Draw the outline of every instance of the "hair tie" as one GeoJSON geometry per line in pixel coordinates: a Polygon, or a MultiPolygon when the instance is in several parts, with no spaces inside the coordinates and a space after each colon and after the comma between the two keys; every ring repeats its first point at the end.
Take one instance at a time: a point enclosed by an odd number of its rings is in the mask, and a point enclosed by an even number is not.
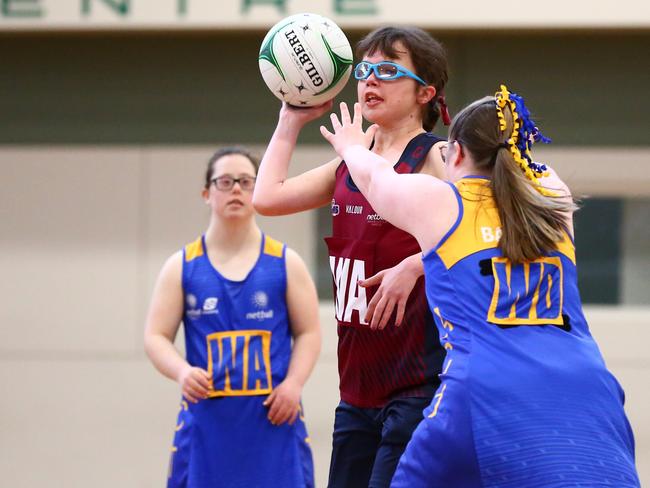
{"type": "Polygon", "coordinates": [[[441,94],[437,99],[437,103],[439,104],[440,108],[440,112],[442,119],[443,123],[445,126],[449,126],[451,122],[451,120],[445,98],[444,94],[441,94]]]}
{"type": "Polygon", "coordinates": [[[507,126],[503,110],[507,105],[512,113],[513,125],[512,132],[506,142],[499,145],[495,153],[499,150],[502,144],[509,149],[515,161],[540,193],[544,195],[551,196],[556,194],[541,186],[538,179],[549,174],[546,165],[532,161],[531,150],[532,144],[537,141],[550,144],[551,140],[543,136],[530,117],[529,112],[524,103],[523,98],[514,93],[510,93],[505,85],[501,85],[499,90],[495,95],[496,108],[500,131],[505,133],[507,126]]]}
{"type": "Polygon", "coordinates": [[[510,147],[511,146],[507,143],[501,143],[496,146],[496,147],[491,158],[490,159],[490,166],[492,166],[496,163],[496,159],[498,155],[498,152],[502,149],[509,149],[510,147]]]}

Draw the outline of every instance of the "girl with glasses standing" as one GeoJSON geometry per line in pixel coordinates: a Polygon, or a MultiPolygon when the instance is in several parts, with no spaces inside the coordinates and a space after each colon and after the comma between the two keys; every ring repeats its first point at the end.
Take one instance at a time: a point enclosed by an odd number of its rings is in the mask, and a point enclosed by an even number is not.
{"type": "MultiPolygon", "coordinates": [[[[424,292],[420,254],[416,239],[385,221],[360,193],[342,160],[338,158],[296,177],[288,178],[288,167],[300,131],[305,124],[327,112],[333,106],[330,102],[319,107],[295,109],[284,104],[280,111],[279,121],[261,164],[254,196],[255,208],[264,215],[282,215],[320,207],[331,203],[332,235],[326,239],[334,281],[335,311],[338,328],[338,356],[341,401],[336,410],[329,481],[329,487],[388,487],[399,458],[438,385],[443,353],[424,292]]],[[[392,162],[399,173],[421,173],[442,176],[440,152],[431,148],[443,142],[429,132],[440,117],[448,118],[443,92],[447,79],[447,61],[443,47],[423,30],[406,27],[385,27],[372,32],[357,45],[357,56],[362,59],[355,69],[358,97],[365,118],[378,125],[371,151],[392,162]]]]}
{"type": "Polygon", "coordinates": [[[301,392],[318,356],[321,342],[316,290],[304,263],[294,251],[261,232],[255,221],[252,196],[258,162],[242,148],[226,148],[217,152],[209,161],[202,195],[211,212],[209,225],[204,235],[169,258],[162,269],[154,291],[146,322],[145,350],[159,372],[180,383],[183,396],[172,451],[168,479],[168,488],[205,488],[217,486],[313,487],[313,464],[300,404],[301,392]],[[185,329],[186,359],[181,356],[173,344],[181,320],[185,329]]]}
{"type": "Polygon", "coordinates": [[[353,121],[345,104],[341,104],[341,121],[333,114],[334,135],[323,127],[320,131],[344,159],[360,189],[385,218],[416,237],[423,252],[427,297],[447,352],[441,384],[400,461],[391,486],[395,488],[454,487],[545,487],[612,486],[630,488],[640,487],[634,463],[634,438],[623,408],[624,393],[606,366],[584,318],[578,287],[572,216],[576,208],[568,188],[551,169],[532,160],[531,147],[534,140],[548,142],[531,120],[522,98],[502,87],[496,95],[478,100],[461,111],[451,124],[445,157],[448,182],[426,175],[397,175],[388,161],[367,150],[374,128],[364,135],[360,106],[355,106],[353,121]],[[438,212],[421,212],[434,205],[438,212]]]}

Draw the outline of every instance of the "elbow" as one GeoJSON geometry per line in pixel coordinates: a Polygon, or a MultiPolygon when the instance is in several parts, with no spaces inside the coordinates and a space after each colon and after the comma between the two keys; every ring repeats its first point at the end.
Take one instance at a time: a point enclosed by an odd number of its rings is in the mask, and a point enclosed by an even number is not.
{"type": "Polygon", "coordinates": [[[144,335],[143,348],[146,355],[152,362],[156,354],[157,347],[161,339],[161,335],[146,328],[144,335]]]}
{"type": "Polygon", "coordinates": [[[152,341],[151,334],[147,331],[145,331],[144,335],[143,348],[146,355],[150,358],[151,358],[152,345],[152,341]]]}
{"type": "Polygon", "coordinates": [[[270,198],[254,194],[253,197],[253,206],[255,210],[259,215],[266,216],[279,216],[284,214],[281,207],[273,202],[270,198]]]}
{"type": "Polygon", "coordinates": [[[269,216],[273,215],[272,212],[272,206],[269,205],[266,199],[254,193],[253,200],[253,206],[256,212],[261,215],[265,216],[269,216]]]}
{"type": "Polygon", "coordinates": [[[255,211],[259,214],[265,216],[272,216],[274,215],[273,211],[274,207],[269,197],[265,195],[256,188],[254,192],[252,201],[255,211]]]}

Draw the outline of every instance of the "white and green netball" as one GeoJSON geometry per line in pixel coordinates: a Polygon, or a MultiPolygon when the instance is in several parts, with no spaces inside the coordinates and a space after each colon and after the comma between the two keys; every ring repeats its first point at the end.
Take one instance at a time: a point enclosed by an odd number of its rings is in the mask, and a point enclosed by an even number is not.
{"type": "Polygon", "coordinates": [[[287,17],[272,27],[263,40],[259,55],[259,68],[265,83],[276,97],[294,106],[314,106],[325,102],[335,97],[344,87],[350,75],[352,67],[352,50],[350,44],[342,30],[332,20],[315,14],[305,13],[287,17]]]}

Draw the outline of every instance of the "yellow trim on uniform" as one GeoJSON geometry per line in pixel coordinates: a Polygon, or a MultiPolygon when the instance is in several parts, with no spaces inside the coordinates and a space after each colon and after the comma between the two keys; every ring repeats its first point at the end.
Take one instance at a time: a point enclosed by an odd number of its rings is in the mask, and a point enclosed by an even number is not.
{"type": "Polygon", "coordinates": [[[265,235],[264,240],[265,238],[264,247],[263,253],[274,257],[282,257],[282,250],[284,245],[283,243],[265,235]]]}
{"type": "Polygon", "coordinates": [[[455,183],[462,200],[462,218],[455,230],[441,245],[436,252],[448,270],[463,258],[480,251],[496,247],[498,243],[497,234],[500,223],[498,213],[489,186],[489,181],[484,179],[463,179],[455,183]]]}
{"type": "Polygon", "coordinates": [[[565,238],[561,242],[557,243],[557,251],[565,256],[576,266],[575,247],[569,236],[566,232],[563,232],[565,238]]]}
{"type": "MultiPolygon", "coordinates": [[[[188,406],[187,401],[183,400],[182,399],[180,406],[180,411],[186,411],[188,410],[188,406]]],[[[184,425],[184,421],[181,421],[180,424],[178,424],[176,425],[175,430],[176,432],[180,430],[184,425]]]]}
{"type": "Polygon", "coordinates": [[[434,410],[429,414],[428,418],[432,418],[436,416],[438,412],[439,407],[445,392],[447,385],[446,383],[442,385],[441,392],[437,394],[433,397],[438,399],[437,400],[434,407],[434,410]]]}
{"type": "Polygon", "coordinates": [[[168,479],[172,477],[173,472],[172,474],[173,462],[174,455],[178,450],[179,449],[175,446],[173,444],[170,450],[170,454],[168,468],[168,479]]]}
{"type": "MultiPolygon", "coordinates": [[[[436,252],[448,270],[462,259],[477,252],[497,247],[499,238],[501,234],[501,225],[499,215],[489,187],[489,180],[481,178],[466,178],[454,183],[462,198],[462,218],[455,230],[440,246],[436,252]]],[[[565,231],[563,240],[557,244],[557,251],[564,255],[575,264],[575,248],[568,234],[565,231]]]]}
{"type": "Polygon", "coordinates": [[[185,262],[189,262],[196,258],[201,256],[204,254],[203,249],[202,241],[202,237],[200,237],[194,241],[195,242],[190,243],[185,246],[185,262]]]}

